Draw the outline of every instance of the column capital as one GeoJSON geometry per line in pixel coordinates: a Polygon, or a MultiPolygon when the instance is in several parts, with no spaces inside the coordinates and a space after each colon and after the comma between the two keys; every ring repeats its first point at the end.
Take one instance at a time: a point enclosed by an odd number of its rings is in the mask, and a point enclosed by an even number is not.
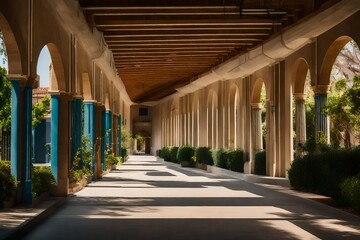
{"type": "Polygon", "coordinates": [[[91,104],[89,103],[94,104],[95,104],[98,102],[95,100],[83,100],[84,104],[85,103],[91,104]]]}
{"type": "Polygon", "coordinates": [[[251,103],[252,110],[253,109],[261,109],[262,108],[262,104],[260,103],[251,103]]]}
{"type": "Polygon", "coordinates": [[[74,100],[78,99],[83,100],[83,96],[78,94],[73,94],[72,92],[71,96],[73,100],[74,100]]]}
{"type": "Polygon", "coordinates": [[[306,94],[302,93],[294,93],[293,95],[295,100],[305,100],[306,96],[306,94]]]}
{"type": "Polygon", "coordinates": [[[312,86],[313,90],[315,94],[327,93],[328,91],[329,85],[314,85],[316,86],[312,86]]]}
{"type": "Polygon", "coordinates": [[[38,78],[34,78],[34,77],[28,75],[18,74],[8,74],[7,77],[10,81],[19,81],[21,86],[23,87],[26,86],[30,86],[34,88],[37,86],[38,86],[38,78]]]}

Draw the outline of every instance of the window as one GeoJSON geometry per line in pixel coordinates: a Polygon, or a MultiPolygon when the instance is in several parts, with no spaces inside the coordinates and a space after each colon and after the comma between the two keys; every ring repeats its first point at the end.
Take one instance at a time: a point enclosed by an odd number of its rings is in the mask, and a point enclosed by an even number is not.
{"type": "Polygon", "coordinates": [[[148,108],[139,108],[139,116],[148,116],[148,108]]]}

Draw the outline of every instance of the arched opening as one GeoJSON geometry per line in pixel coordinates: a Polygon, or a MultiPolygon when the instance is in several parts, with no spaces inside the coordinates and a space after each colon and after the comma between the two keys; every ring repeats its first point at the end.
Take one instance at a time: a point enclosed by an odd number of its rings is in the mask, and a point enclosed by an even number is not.
{"type": "Polygon", "coordinates": [[[32,156],[32,162],[38,164],[45,164],[50,163],[50,148],[51,140],[50,136],[51,130],[51,118],[50,101],[51,97],[49,91],[50,81],[50,77],[53,76],[56,78],[53,68],[50,53],[48,47],[44,46],[40,52],[37,62],[37,87],[33,89],[32,96],[33,111],[36,118],[33,118],[32,131],[32,135],[33,139],[32,143],[33,147],[32,156]]]}
{"type": "Polygon", "coordinates": [[[322,67],[322,78],[328,85],[328,89],[326,103],[324,108],[329,118],[328,134],[329,134],[327,143],[330,143],[333,148],[349,148],[359,144],[360,138],[360,134],[358,130],[360,127],[359,121],[353,120],[358,118],[359,111],[355,99],[358,98],[360,79],[360,52],[359,47],[355,41],[349,36],[342,36],[335,40],[327,51],[322,67]],[[331,67],[331,71],[329,72],[330,67],[331,67]]]}
{"type": "MultiPolygon", "coordinates": [[[[9,66],[8,65],[9,61],[8,57],[8,53],[3,33],[1,31],[2,29],[0,28],[0,82],[2,94],[0,96],[0,105],[1,109],[0,114],[0,143],[1,147],[0,158],[2,160],[10,160],[10,153],[11,145],[10,141],[11,129],[11,123],[10,119],[11,115],[11,83],[7,76],[9,66]]],[[[0,26],[1,28],[1,18],[0,20],[0,26]]]]}
{"type": "Polygon", "coordinates": [[[228,107],[229,119],[228,117],[229,134],[228,132],[229,139],[229,143],[228,147],[232,148],[236,148],[238,139],[236,138],[237,134],[236,133],[238,129],[237,122],[237,116],[238,100],[239,96],[238,95],[238,89],[234,84],[230,89],[230,93],[228,107]]]}
{"type": "Polygon", "coordinates": [[[211,148],[217,148],[218,146],[218,100],[217,95],[212,89],[209,93],[208,97],[207,106],[207,146],[211,148]]]}
{"type": "Polygon", "coordinates": [[[171,129],[172,129],[170,133],[172,141],[171,144],[173,146],[179,146],[180,143],[179,138],[179,104],[178,99],[176,99],[172,102],[170,115],[171,125],[171,129]]]}
{"type": "Polygon", "coordinates": [[[46,78],[46,68],[49,72],[49,79],[48,83],[45,79],[39,79],[45,86],[49,85],[48,97],[51,98],[50,107],[51,116],[50,127],[50,159],[51,169],[57,184],[56,194],[62,195],[66,195],[68,190],[69,168],[69,159],[68,159],[70,139],[68,122],[69,118],[68,106],[64,104],[62,93],[67,91],[66,85],[64,69],[61,56],[56,45],[52,43],[49,43],[37,51],[39,61],[37,62],[36,69],[45,68],[43,78],[46,78]],[[46,48],[50,54],[50,59],[49,57],[42,59],[47,53],[46,48]],[[50,67],[46,61],[51,61],[50,67]],[[46,65],[44,66],[37,66],[39,65],[46,65]]]}
{"type": "Polygon", "coordinates": [[[135,153],[140,154],[150,154],[151,144],[151,137],[150,133],[144,130],[142,130],[140,131],[135,133],[135,140],[136,144],[135,149],[135,153]]]}
{"type": "Polygon", "coordinates": [[[266,146],[266,98],[267,100],[266,88],[263,80],[258,78],[255,82],[252,93],[252,109],[253,141],[253,147],[256,152],[262,151],[266,146]]]}
{"type": "Polygon", "coordinates": [[[11,74],[21,74],[23,73],[22,68],[22,61],[20,53],[20,50],[15,37],[12,30],[3,14],[0,11],[0,33],[2,37],[0,38],[1,44],[0,46],[2,50],[0,52],[1,63],[0,65],[6,68],[8,73],[11,74]]]}
{"type": "Polygon", "coordinates": [[[192,108],[192,132],[192,146],[195,147],[199,147],[199,101],[198,97],[194,97],[192,103],[193,103],[192,108]]]}
{"type": "Polygon", "coordinates": [[[306,143],[308,139],[315,141],[314,116],[314,95],[311,86],[311,76],[308,64],[306,60],[300,57],[295,63],[293,67],[292,77],[293,79],[293,111],[294,143],[295,156],[302,156],[306,148],[306,143]]]}
{"type": "Polygon", "coordinates": [[[266,109],[271,108],[270,103],[267,98],[267,90],[263,79],[259,78],[254,83],[252,92],[251,107],[251,131],[252,135],[251,166],[251,170],[256,174],[264,175],[269,174],[270,176],[272,166],[270,166],[270,161],[265,156],[271,154],[272,149],[268,152],[263,151],[266,149],[266,141],[267,125],[270,121],[270,115],[266,115],[266,109]]]}

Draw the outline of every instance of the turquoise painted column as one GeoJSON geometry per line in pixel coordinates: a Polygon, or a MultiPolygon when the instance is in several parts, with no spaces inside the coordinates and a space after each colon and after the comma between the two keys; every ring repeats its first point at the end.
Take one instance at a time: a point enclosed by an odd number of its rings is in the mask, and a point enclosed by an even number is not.
{"type": "Polygon", "coordinates": [[[106,147],[106,114],[105,109],[102,109],[101,114],[101,129],[102,135],[101,133],[102,138],[101,145],[101,162],[103,171],[107,170],[106,169],[105,153],[106,147]]]}
{"type": "Polygon", "coordinates": [[[19,108],[20,92],[19,94],[20,88],[20,81],[18,80],[12,80],[11,83],[12,83],[11,102],[11,151],[10,155],[11,161],[11,172],[15,179],[18,179],[18,158],[19,128],[18,129],[19,121],[19,108]]]}
{"type": "Polygon", "coordinates": [[[112,153],[112,112],[107,110],[106,113],[105,117],[106,125],[106,143],[106,147],[107,149],[110,148],[112,153]]]}
{"type": "Polygon", "coordinates": [[[324,112],[324,106],[326,105],[327,101],[327,93],[325,92],[318,92],[314,94],[315,104],[315,125],[316,139],[318,142],[320,134],[322,134],[325,136],[327,144],[329,141],[329,136],[328,119],[327,115],[324,112]]]}
{"type": "Polygon", "coordinates": [[[121,156],[121,137],[122,139],[121,131],[121,115],[119,115],[117,119],[118,135],[117,146],[117,150],[118,156],[121,156]]]}
{"type": "MultiPolygon", "coordinates": [[[[82,100],[80,99],[73,99],[71,103],[71,156],[70,167],[72,167],[74,163],[74,158],[78,150],[81,149],[82,137],[82,100]]],[[[82,162],[80,159],[79,166],[79,168],[82,168],[82,162]]],[[[81,152],[80,154],[80,158],[81,160],[81,152]]]]}
{"type": "Polygon", "coordinates": [[[51,171],[55,179],[55,182],[58,183],[58,137],[59,131],[58,133],[59,119],[59,95],[52,95],[51,98],[51,160],[50,158],[51,166],[51,171]]]}
{"type": "Polygon", "coordinates": [[[22,168],[23,172],[22,173],[22,196],[21,201],[25,204],[31,204],[32,202],[32,144],[32,86],[26,86],[24,90],[24,102],[23,133],[23,164],[22,168]]]}
{"type": "Polygon", "coordinates": [[[91,167],[93,174],[93,180],[95,180],[95,161],[94,146],[96,139],[95,140],[96,125],[95,102],[84,102],[84,134],[90,141],[90,142],[87,146],[87,150],[92,149],[92,158],[91,167]]]}

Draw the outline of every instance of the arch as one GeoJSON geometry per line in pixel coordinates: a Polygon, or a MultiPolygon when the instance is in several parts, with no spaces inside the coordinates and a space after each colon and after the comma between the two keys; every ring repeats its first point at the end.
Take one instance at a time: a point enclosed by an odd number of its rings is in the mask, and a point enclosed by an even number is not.
{"type": "Polygon", "coordinates": [[[338,38],[330,45],[330,46],[326,52],[321,66],[319,80],[317,85],[324,86],[326,86],[330,84],[330,76],[333,65],[336,59],[340,52],[346,44],[352,40],[354,40],[349,36],[342,36],[338,38]]]}
{"type": "MultiPolygon", "coordinates": [[[[47,46],[50,53],[51,59],[50,80],[49,78],[50,91],[61,91],[66,92],[66,80],[61,56],[56,45],[52,43],[47,44],[41,48],[37,55],[38,60],[42,49],[47,46]]],[[[35,69],[36,69],[38,62],[36,62],[36,64],[35,69]]]]}
{"type": "Polygon", "coordinates": [[[218,98],[216,93],[214,90],[210,90],[208,95],[207,102],[207,145],[208,147],[217,148],[218,143],[217,139],[218,133],[218,98]]]}
{"type": "Polygon", "coordinates": [[[82,73],[83,89],[83,94],[84,100],[94,100],[93,97],[92,89],[91,84],[90,78],[88,73],[86,72],[84,73],[82,73]]]}
{"type": "Polygon", "coordinates": [[[22,60],[18,44],[11,28],[3,14],[0,11],[0,29],[3,35],[8,59],[8,73],[11,74],[22,74],[23,72],[22,64],[22,60]]]}
{"type": "Polygon", "coordinates": [[[237,116],[238,98],[239,100],[238,93],[238,87],[234,84],[230,86],[229,97],[228,108],[229,106],[228,113],[229,115],[228,119],[228,123],[229,129],[228,127],[229,135],[228,133],[229,139],[229,147],[234,149],[236,145],[237,146],[236,132],[237,132],[237,116]]]}
{"type": "Polygon", "coordinates": [[[200,126],[199,121],[200,109],[199,100],[198,96],[195,95],[192,100],[192,139],[192,146],[197,147],[199,147],[199,124],[200,126]]]}
{"type": "MultiPolygon", "coordinates": [[[[261,93],[263,85],[264,84],[265,86],[263,79],[259,78],[255,81],[252,92],[252,96],[251,100],[252,99],[251,103],[260,103],[261,99],[261,93]]],[[[266,90],[266,85],[265,88],[266,90]]]]}
{"type": "Polygon", "coordinates": [[[308,73],[309,69],[309,66],[307,62],[304,58],[300,58],[296,60],[294,64],[292,73],[293,85],[293,93],[296,94],[304,94],[305,89],[305,85],[306,77],[308,73]]]}
{"type": "Polygon", "coordinates": [[[107,111],[110,110],[110,96],[108,92],[105,94],[105,100],[104,105],[105,103],[105,108],[107,111]]]}
{"type": "Polygon", "coordinates": [[[170,115],[170,126],[172,130],[170,133],[171,141],[171,145],[176,146],[180,145],[179,144],[179,101],[178,99],[174,99],[171,104],[170,115]]]}

